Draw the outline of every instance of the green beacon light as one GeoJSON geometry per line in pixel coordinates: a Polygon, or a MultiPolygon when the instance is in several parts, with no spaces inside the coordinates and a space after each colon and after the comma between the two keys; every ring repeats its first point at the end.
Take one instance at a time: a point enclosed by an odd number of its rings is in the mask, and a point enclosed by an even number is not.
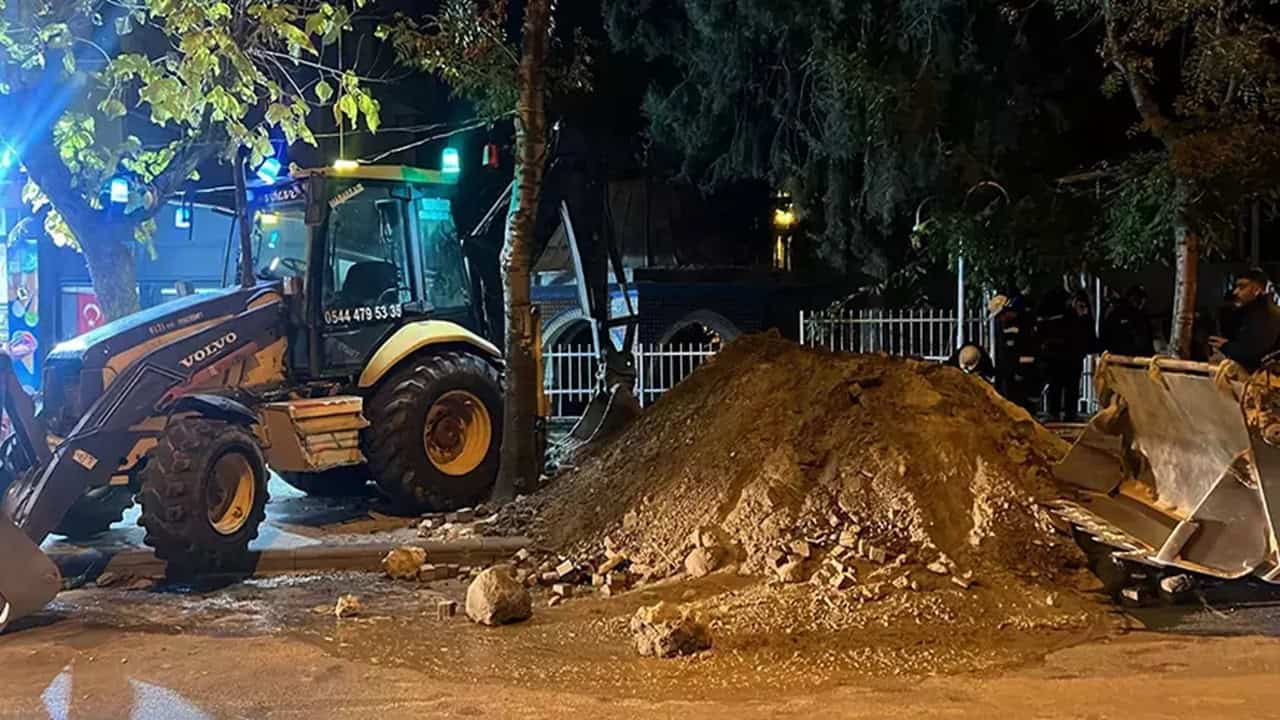
{"type": "Polygon", "coordinates": [[[451,147],[443,149],[441,171],[447,175],[455,175],[461,173],[461,163],[459,151],[454,148],[451,147]]]}

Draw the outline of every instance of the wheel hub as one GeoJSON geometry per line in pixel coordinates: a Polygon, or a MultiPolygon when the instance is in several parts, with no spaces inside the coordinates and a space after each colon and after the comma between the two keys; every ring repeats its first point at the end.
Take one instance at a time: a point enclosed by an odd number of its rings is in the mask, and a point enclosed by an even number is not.
{"type": "Polygon", "coordinates": [[[462,476],[474,471],[483,461],[489,451],[493,433],[492,420],[486,407],[473,393],[463,390],[455,390],[446,393],[436,400],[428,411],[423,436],[424,446],[429,459],[440,471],[453,476],[462,476]]]}
{"type": "Polygon", "coordinates": [[[233,451],[225,453],[215,461],[206,488],[206,506],[208,510],[208,519],[214,530],[223,535],[231,535],[243,528],[248,521],[256,495],[256,477],[252,465],[242,454],[233,451]]]}

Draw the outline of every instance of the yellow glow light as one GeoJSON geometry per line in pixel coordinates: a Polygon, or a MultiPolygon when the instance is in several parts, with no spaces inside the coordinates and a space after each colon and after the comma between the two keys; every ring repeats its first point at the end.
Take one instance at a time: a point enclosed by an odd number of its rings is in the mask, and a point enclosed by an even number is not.
{"type": "Polygon", "coordinates": [[[335,170],[342,171],[348,171],[357,169],[359,167],[359,163],[353,160],[339,159],[334,162],[333,167],[335,170]]]}
{"type": "Polygon", "coordinates": [[[783,230],[791,228],[796,222],[796,217],[794,213],[791,209],[777,209],[774,214],[773,223],[778,229],[783,230]]]}
{"type": "Polygon", "coordinates": [[[264,212],[258,214],[258,219],[261,225],[266,226],[270,226],[278,224],[280,218],[279,214],[275,213],[264,212]]]}

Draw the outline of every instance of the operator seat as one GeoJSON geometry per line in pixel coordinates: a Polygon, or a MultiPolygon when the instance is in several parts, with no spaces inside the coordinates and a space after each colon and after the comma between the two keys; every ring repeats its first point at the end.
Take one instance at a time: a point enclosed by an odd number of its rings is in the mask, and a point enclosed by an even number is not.
{"type": "Polygon", "coordinates": [[[358,307],[376,304],[387,291],[399,288],[398,271],[395,265],[384,261],[357,262],[348,270],[338,297],[338,305],[345,307],[358,307]]]}

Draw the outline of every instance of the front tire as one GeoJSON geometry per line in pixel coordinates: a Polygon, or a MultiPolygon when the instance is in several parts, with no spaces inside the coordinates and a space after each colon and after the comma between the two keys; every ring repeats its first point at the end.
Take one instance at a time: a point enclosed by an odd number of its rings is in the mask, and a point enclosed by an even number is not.
{"type": "Polygon", "coordinates": [[[364,434],[365,452],[376,484],[400,511],[410,513],[450,509],[477,504],[489,496],[497,477],[502,428],[502,399],[499,373],[491,364],[472,354],[450,352],[424,358],[389,376],[365,405],[371,424],[364,434]]]}
{"type": "Polygon", "coordinates": [[[258,529],[265,516],[268,474],[262,452],[253,434],[241,426],[204,418],[172,419],[141,475],[140,501],[142,513],[138,524],[146,529],[145,543],[155,549],[156,556],[166,561],[169,576],[181,578],[207,573],[234,572],[246,570],[249,543],[257,537],[258,529]]]}

